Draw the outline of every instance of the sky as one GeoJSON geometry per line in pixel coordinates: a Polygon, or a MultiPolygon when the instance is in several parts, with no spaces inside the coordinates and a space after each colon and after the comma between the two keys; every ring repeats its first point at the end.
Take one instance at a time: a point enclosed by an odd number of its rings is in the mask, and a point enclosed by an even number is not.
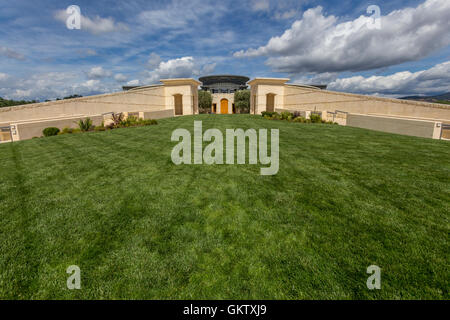
{"type": "Polygon", "coordinates": [[[157,83],[163,78],[182,78],[218,74],[236,74],[251,77],[278,77],[289,78],[291,83],[314,84],[327,84],[329,90],[393,97],[412,95],[433,95],[450,91],[450,0],[353,1],[349,0],[250,0],[246,1],[222,0],[156,1],[144,0],[111,1],[59,0],[0,0],[0,97],[11,99],[39,100],[54,99],[76,94],[89,95],[120,91],[123,85],[144,85],[157,83]],[[80,28],[67,28],[76,22],[66,9],[74,4],[80,8],[80,28]]]}

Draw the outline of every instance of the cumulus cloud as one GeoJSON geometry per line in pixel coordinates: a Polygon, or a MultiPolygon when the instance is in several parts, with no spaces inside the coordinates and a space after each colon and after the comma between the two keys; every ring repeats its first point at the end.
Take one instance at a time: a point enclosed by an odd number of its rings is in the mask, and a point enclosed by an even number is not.
{"type": "Polygon", "coordinates": [[[109,71],[102,68],[104,67],[99,66],[98,67],[94,67],[90,69],[87,73],[88,80],[89,79],[100,79],[104,78],[109,77],[112,75],[111,71],[109,71]]]}
{"type": "Polygon", "coordinates": [[[400,72],[385,76],[373,76],[367,77],[359,76],[337,79],[328,85],[328,89],[338,91],[372,94],[393,95],[428,94],[450,92],[450,60],[436,65],[429,69],[415,72],[406,71],[400,72]]]}
{"type": "Polygon", "coordinates": [[[188,57],[183,57],[160,62],[157,68],[153,70],[148,72],[146,78],[143,82],[150,84],[154,83],[158,83],[160,79],[173,78],[187,78],[197,76],[206,70],[208,74],[213,71],[215,67],[215,64],[206,64],[202,66],[195,61],[193,57],[187,56],[188,57]]]}
{"type": "Polygon", "coordinates": [[[320,73],[325,72],[360,71],[380,68],[420,59],[450,44],[450,0],[428,0],[414,8],[408,8],[394,11],[385,16],[381,16],[381,29],[368,28],[373,22],[373,18],[363,15],[353,21],[341,22],[339,18],[332,15],[325,16],[321,6],[304,11],[302,19],[294,22],[291,27],[280,36],[271,38],[266,45],[258,48],[239,51],[234,53],[234,57],[249,57],[268,56],[266,63],[276,71],[289,73],[312,72],[320,73]]]}
{"type": "Polygon", "coordinates": [[[25,60],[25,56],[24,55],[4,46],[0,46],[0,56],[2,56],[13,59],[18,60],[25,60]]]}
{"type": "Polygon", "coordinates": [[[118,88],[109,83],[102,83],[97,79],[84,80],[80,79],[79,74],[71,72],[48,72],[31,75],[25,78],[18,78],[10,76],[7,81],[0,88],[0,96],[10,99],[14,99],[18,100],[25,99],[29,100],[36,99],[43,101],[47,99],[54,99],[77,94],[83,95],[83,96],[102,93],[111,92],[118,88]]]}
{"type": "MultiPolygon", "coordinates": [[[[117,32],[130,31],[127,25],[119,22],[115,22],[113,18],[109,17],[107,18],[103,18],[98,15],[92,18],[86,17],[88,16],[81,15],[81,30],[89,32],[95,35],[104,33],[117,32]]],[[[66,21],[69,16],[65,10],[59,10],[55,13],[54,17],[58,20],[66,23],[66,21]]]]}

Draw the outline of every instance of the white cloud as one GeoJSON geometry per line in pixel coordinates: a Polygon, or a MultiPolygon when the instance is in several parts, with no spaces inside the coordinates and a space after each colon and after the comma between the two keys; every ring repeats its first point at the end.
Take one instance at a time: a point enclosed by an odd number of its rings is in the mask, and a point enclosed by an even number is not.
{"type": "Polygon", "coordinates": [[[123,74],[119,73],[115,75],[114,78],[117,82],[121,83],[127,81],[127,76],[123,74]]]}
{"type": "MultiPolygon", "coordinates": [[[[81,30],[89,32],[95,35],[102,34],[100,33],[118,32],[129,31],[128,26],[123,23],[118,22],[116,23],[113,18],[109,17],[107,18],[103,18],[98,15],[92,18],[86,17],[88,16],[81,15],[81,30]]],[[[55,13],[54,17],[58,20],[66,23],[66,21],[69,16],[65,10],[59,10],[55,13]]]]}
{"type": "Polygon", "coordinates": [[[127,83],[128,86],[136,86],[140,84],[140,81],[137,79],[129,81],[127,83]]]}
{"type": "Polygon", "coordinates": [[[371,17],[363,15],[353,21],[343,22],[333,15],[324,15],[321,7],[312,8],[304,12],[302,19],[294,22],[291,27],[280,36],[271,38],[266,45],[259,48],[236,52],[234,57],[247,57],[268,56],[266,63],[275,71],[288,73],[311,72],[321,73],[325,72],[358,71],[380,68],[420,59],[450,44],[450,0],[427,0],[416,8],[408,8],[394,11],[385,16],[381,16],[381,29],[370,29],[366,26],[373,21],[371,17]]]}
{"type": "Polygon", "coordinates": [[[109,71],[102,68],[104,67],[99,66],[98,67],[94,67],[90,69],[91,70],[87,72],[87,75],[88,79],[99,79],[107,77],[109,77],[112,75],[111,71],[109,71]]]}
{"type": "Polygon", "coordinates": [[[385,76],[373,76],[367,77],[359,76],[337,79],[328,85],[328,89],[338,91],[373,94],[392,95],[426,94],[450,92],[450,60],[436,65],[430,69],[413,72],[408,71],[398,72],[394,74],[385,76]]]}
{"type": "Polygon", "coordinates": [[[31,100],[36,99],[40,100],[61,98],[75,94],[79,94],[84,96],[103,93],[111,92],[118,89],[117,84],[111,83],[103,83],[99,80],[93,79],[87,80],[82,80],[79,73],[69,72],[50,72],[46,73],[41,73],[32,75],[25,78],[15,78],[11,76],[8,79],[0,88],[0,96],[10,99],[14,99],[19,100],[24,99],[31,100]]]}
{"type": "Polygon", "coordinates": [[[183,57],[161,62],[158,67],[153,70],[148,72],[146,77],[143,82],[150,84],[154,83],[158,83],[160,79],[175,78],[188,78],[200,75],[203,72],[207,73],[211,73],[215,68],[215,64],[206,64],[202,66],[195,61],[193,57],[187,56],[189,57],[183,57]]]}
{"type": "Polygon", "coordinates": [[[0,56],[2,56],[13,59],[18,60],[25,60],[25,56],[22,54],[15,51],[11,49],[6,47],[0,46],[0,56]]]}

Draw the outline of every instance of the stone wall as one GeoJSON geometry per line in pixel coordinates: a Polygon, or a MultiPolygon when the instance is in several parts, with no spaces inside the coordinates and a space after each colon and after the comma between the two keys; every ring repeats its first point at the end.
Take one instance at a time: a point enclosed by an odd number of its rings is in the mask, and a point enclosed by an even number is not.
{"type": "Polygon", "coordinates": [[[198,113],[198,88],[199,82],[193,79],[168,79],[160,81],[164,84],[141,87],[122,92],[40,103],[4,108],[0,108],[0,126],[14,126],[15,133],[13,136],[14,140],[22,140],[42,136],[42,130],[47,127],[57,127],[61,129],[65,127],[74,127],[79,119],[89,117],[93,120],[95,125],[100,125],[103,119],[102,114],[111,113],[133,113],[141,115],[146,119],[151,118],[155,119],[174,116],[174,95],[182,95],[183,114],[193,114],[198,113]]]}
{"type": "Polygon", "coordinates": [[[355,114],[347,114],[347,126],[357,127],[379,131],[427,138],[440,139],[441,137],[441,133],[442,123],[440,122],[403,118],[355,114]]]}
{"type": "Polygon", "coordinates": [[[293,85],[285,85],[284,108],[292,110],[312,110],[321,111],[325,110],[330,111],[340,110],[350,113],[374,115],[387,115],[439,121],[446,123],[450,123],[450,106],[438,104],[405,100],[382,98],[323,90],[293,85]]]}
{"type": "Polygon", "coordinates": [[[79,115],[96,115],[109,112],[122,112],[153,111],[166,109],[164,91],[164,86],[158,85],[129,91],[64,100],[55,101],[33,104],[4,108],[0,108],[0,123],[10,123],[14,122],[45,119],[59,117],[69,117],[79,115]]]}

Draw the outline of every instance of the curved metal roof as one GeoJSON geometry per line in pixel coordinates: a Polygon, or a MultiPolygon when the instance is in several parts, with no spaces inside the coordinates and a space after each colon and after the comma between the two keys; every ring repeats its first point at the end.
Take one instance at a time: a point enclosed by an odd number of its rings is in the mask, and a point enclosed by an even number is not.
{"type": "Polygon", "coordinates": [[[204,85],[211,85],[217,83],[231,83],[240,85],[244,85],[250,80],[248,77],[235,75],[210,75],[212,76],[208,76],[200,77],[199,79],[203,84],[204,85]]]}

